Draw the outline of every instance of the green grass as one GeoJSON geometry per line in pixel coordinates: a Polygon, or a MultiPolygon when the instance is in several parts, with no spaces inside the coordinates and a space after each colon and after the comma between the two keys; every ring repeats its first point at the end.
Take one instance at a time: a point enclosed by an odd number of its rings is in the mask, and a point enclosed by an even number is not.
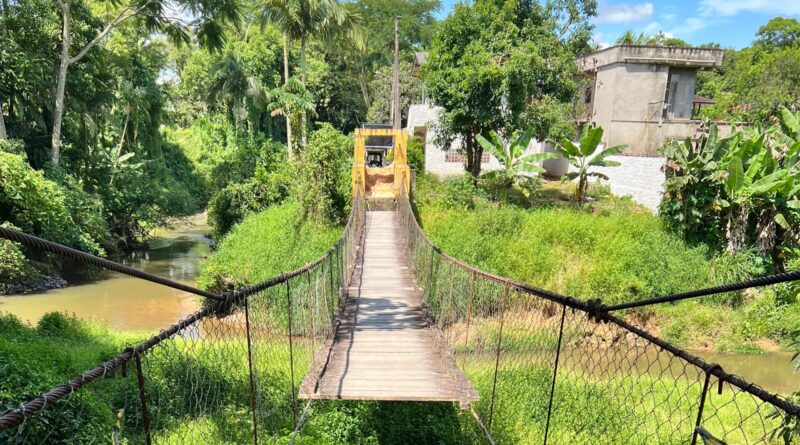
{"type": "Polygon", "coordinates": [[[198,281],[201,288],[224,288],[257,283],[293,270],[322,255],[331,248],[340,235],[342,227],[300,220],[298,203],[292,201],[288,201],[280,205],[273,206],[262,212],[250,215],[237,225],[223,240],[216,251],[204,266],[198,281]]]}
{"type": "MultiPolygon", "coordinates": [[[[423,228],[432,241],[449,254],[485,270],[526,283],[582,299],[600,299],[607,304],[633,301],[742,279],[760,271],[760,266],[750,255],[716,256],[705,248],[689,245],[664,228],[659,218],[648,210],[626,199],[598,193],[599,198],[582,210],[567,201],[571,190],[564,185],[545,185],[539,201],[529,208],[502,206],[492,201],[479,189],[471,190],[461,178],[444,182],[422,174],[417,181],[415,204],[423,228]]],[[[800,329],[800,306],[795,295],[789,295],[786,290],[766,289],[757,292],[729,295],[698,302],[671,304],[630,312],[626,316],[656,331],[661,336],[684,347],[711,348],[722,351],[759,352],[764,339],[783,346],[791,345],[800,329]]]]}

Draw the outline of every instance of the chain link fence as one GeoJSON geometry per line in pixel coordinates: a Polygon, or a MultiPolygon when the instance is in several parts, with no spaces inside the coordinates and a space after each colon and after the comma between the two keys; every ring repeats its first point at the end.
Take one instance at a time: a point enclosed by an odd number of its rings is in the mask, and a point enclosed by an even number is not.
{"type": "Polygon", "coordinates": [[[424,289],[424,303],[435,327],[448,342],[458,365],[482,398],[473,407],[476,418],[491,442],[503,443],[602,444],[799,444],[798,427],[800,408],[784,398],[768,392],[655,337],[609,312],[599,301],[585,302],[539,289],[476,269],[442,252],[426,236],[417,221],[410,200],[404,195],[398,202],[399,218],[419,287],[424,289]]]}
{"type": "MultiPolygon", "coordinates": [[[[256,285],[220,295],[202,291],[8,229],[2,229],[1,237],[83,262],[190,292],[205,298],[203,308],[144,342],[126,349],[119,355],[37,397],[32,398],[0,415],[0,443],[39,443],[44,436],[47,443],[85,443],[83,437],[107,437],[112,444],[285,443],[295,434],[302,408],[298,401],[298,391],[302,380],[316,361],[324,360],[324,344],[332,340],[338,311],[353,273],[364,227],[366,207],[359,194],[353,199],[350,217],[339,240],[325,255],[299,269],[256,285]],[[43,435],[41,430],[54,427],[52,414],[59,411],[68,412],[72,422],[57,424],[58,434],[43,435]],[[92,431],[105,428],[110,424],[114,427],[107,431],[92,431]]],[[[4,398],[2,383],[0,378],[0,397],[4,398]]]]}

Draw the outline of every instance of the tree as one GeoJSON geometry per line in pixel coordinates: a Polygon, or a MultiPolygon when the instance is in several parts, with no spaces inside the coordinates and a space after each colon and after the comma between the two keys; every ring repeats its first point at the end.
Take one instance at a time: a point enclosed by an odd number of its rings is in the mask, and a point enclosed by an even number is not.
{"type": "Polygon", "coordinates": [[[218,47],[222,41],[222,32],[221,25],[224,21],[236,23],[239,18],[237,3],[232,0],[222,0],[211,2],[201,2],[197,0],[186,0],[176,1],[167,6],[166,0],[130,0],[116,3],[110,8],[113,12],[107,19],[103,28],[89,41],[81,44],[80,49],[72,56],[73,37],[72,26],[73,0],[57,0],[61,15],[59,62],[57,70],[54,97],[53,119],[51,139],[51,162],[55,165],[59,164],[67,73],[69,67],[83,59],[89,51],[102,41],[113,31],[130,19],[141,18],[149,29],[161,31],[180,39],[187,39],[187,29],[182,20],[171,16],[169,12],[172,7],[185,7],[199,17],[190,24],[197,32],[198,40],[210,47],[218,47]]]}
{"type": "MultiPolygon", "coordinates": [[[[355,47],[364,48],[364,39],[359,17],[339,4],[336,0],[268,0],[264,5],[261,12],[261,22],[262,28],[268,24],[274,24],[282,30],[284,38],[284,80],[288,83],[289,75],[288,56],[290,39],[300,40],[300,63],[301,67],[300,82],[306,87],[307,62],[306,57],[307,47],[309,39],[314,38],[329,42],[335,38],[345,38],[352,42],[355,47]]],[[[301,114],[301,135],[302,145],[306,144],[306,112],[301,114]]],[[[287,146],[291,157],[290,126],[287,122],[287,146]]]]}
{"type": "MultiPolygon", "coordinates": [[[[390,119],[392,71],[391,67],[387,66],[380,69],[371,83],[369,89],[372,95],[372,102],[367,113],[367,120],[370,122],[387,123],[390,119]]],[[[411,75],[410,71],[411,65],[408,63],[402,63],[400,69],[401,113],[403,122],[407,119],[409,106],[419,100],[422,95],[422,82],[416,77],[411,75]]]]}
{"type": "Polygon", "coordinates": [[[440,143],[448,147],[453,140],[460,140],[460,149],[467,156],[466,168],[475,178],[480,175],[483,149],[475,136],[493,131],[506,135],[516,128],[534,128],[534,136],[541,141],[548,135],[561,138],[575,131],[571,122],[574,114],[573,98],[577,88],[577,67],[574,62],[575,56],[588,48],[590,17],[595,14],[596,2],[589,1],[550,2],[546,4],[516,0],[478,0],[472,5],[458,3],[449,17],[440,23],[426,63],[423,67],[424,81],[432,101],[443,109],[437,134],[440,143]]]}
{"type": "Polygon", "coordinates": [[[440,0],[360,0],[345,4],[361,17],[365,33],[366,46],[364,51],[358,52],[356,57],[354,74],[357,78],[365,107],[371,107],[375,102],[382,99],[381,92],[375,91],[374,84],[383,80],[375,73],[382,72],[382,68],[391,65],[394,46],[394,19],[399,16],[399,44],[402,60],[407,60],[411,52],[428,46],[433,38],[436,25],[435,13],[441,6],[440,0]]]}
{"type": "Polygon", "coordinates": [[[719,137],[717,125],[713,124],[703,128],[697,142],[688,137],[684,140],[667,140],[659,152],[668,159],[665,168],[665,193],[659,208],[659,213],[669,226],[691,242],[705,242],[715,247],[721,246],[724,242],[724,236],[721,229],[725,224],[721,201],[723,175],[720,171],[720,165],[730,146],[737,143],[737,135],[733,134],[723,138],[719,137]]]}
{"type": "Polygon", "coordinates": [[[507,192],[515,185],[519,185],[524,188],[533,178],[533,173],[541,173],[545,170],[538,165],[539,162],[556,157],[554,153],[526,153],[533,137],[534,129],[530,127],[526,132],[513,132],[507,144],[494,131],[490,132],[491,142],[481,135],[477,135],[477,140],[480,145],[497,159],[504,168],[501,170],[484,173],[482,177],[496,182],[503,191],[503,201],[507,200],[507,192]]]}
{"type": "Polygon", "coordinates": [[[301,120],[301,116],[309,113],[313,114],[315,110],[313,98],[297,77],[291,77],[284,86],[275,88],[269,92],[269,102],[268,109],[273,116],[284,116],[289,126],[287,131],[297,125],[301,120]]]}
{"type": "Polygon", "coordinates": [[[800,45],[800,21],[793,18],[775,17],[766,24],[760,27],[756,35],[755,44],[770,49],[793,47],[800,45]]]}
{"type": "Polygon", "coordinates": [[[575,200],[580,205],[584,203],[589,176],[608,180],[607,175],[594,171],[590,171],[590,167],[607,167],[620,166],[619,162],[604,159],[609,156],[621,153],[628,146],[619,145],[604,149],[598,152],[603,134],[602,127],[586,128],[581,136],[578,145],[566,138],[562,139],[560,143],[554,143],[558,152],[567,159],[578,171],[566,173],[565,178],[570,180],[579,179],[575,192],[575,200]]]}

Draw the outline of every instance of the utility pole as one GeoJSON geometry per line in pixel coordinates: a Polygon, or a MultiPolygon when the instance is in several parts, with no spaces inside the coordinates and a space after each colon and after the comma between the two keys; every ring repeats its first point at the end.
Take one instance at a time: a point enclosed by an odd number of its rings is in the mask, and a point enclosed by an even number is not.
{"type": "Polygon", "coordinates": [[[392,106],[390,112],[393,128],[397,130],[401,129],[401,106],[400,97],[399,74],[399,16],[395,16],[394,27],[394,51],[393,66],[392,89],[392,106]]]}

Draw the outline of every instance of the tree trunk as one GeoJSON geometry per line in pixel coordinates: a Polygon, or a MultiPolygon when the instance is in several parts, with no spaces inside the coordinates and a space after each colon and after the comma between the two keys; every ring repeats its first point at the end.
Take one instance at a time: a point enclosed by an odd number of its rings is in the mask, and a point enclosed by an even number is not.
{"type": "Polygon", "coordinates": [[[775,217],[776,209],[774,205],[762,211],[758,218],[756,230],[756,248],[759,253],[764,256],[770,256],[772,253],[775,246],[777,233],[776,228],[775,217]]]}
{"type": "Polygon", "coordinates": [[[579,181],[576,188],[576,200],[579,206],[583,207],[582,206],[585,199],[585,194],[587,186],[588,181],[588,177],[585,175],[579,175],[579,181]]]}
{"type": "Polygon", "coordinates": [[[4,120],[3,109],[3,104],[4,103],[0,102],[0,140],[6,140],[7,138],[7,134],[4,120]]]}
{"type": "MultiPolygon", "coordinates": [[[[284,32],[283,39],[283,52],[284,74],[284,86],[288,85],[289,75],[289,64],[288,57],[289,47],[288,34],[284,32]]],[[[292,132],[291,117],[289,111],[285,109],[286,125],[287,147],[288,159],[293,160],[292,139],[292,132]]]]}
{"type": "Polygon", "coordinates": [[[747,226],[750,210],[746,205],[734,205],[729,215],[726,235],[728,240],[727,252],[734,253],[741,251],[745,246],[747,226]]]}
{"type": "MultiPolygon", "coordinates": [[[[306,87],[306,72],[307,68],[306,61],[306,39],[304,36],[301,40],[301,82],[305,91],[306,87]]],[[[301,143],[304,148],[307,142],[306,128],[307,124],[307,114],[304,108],[301,115],[301,143]]]]}
{"type": "Polygon", "coordinates": [[[59,5],[62,12],[62,37],[60,57],[60,61],[56,80],[55,101],[51,145],[51,161],[54,165],[58,165],[60,158],[60,153],[61,133],[63,120],[66,76],[69,64],[69,52],[71,39],[70,28],[70,0],[59,1],[59,5]]]}

